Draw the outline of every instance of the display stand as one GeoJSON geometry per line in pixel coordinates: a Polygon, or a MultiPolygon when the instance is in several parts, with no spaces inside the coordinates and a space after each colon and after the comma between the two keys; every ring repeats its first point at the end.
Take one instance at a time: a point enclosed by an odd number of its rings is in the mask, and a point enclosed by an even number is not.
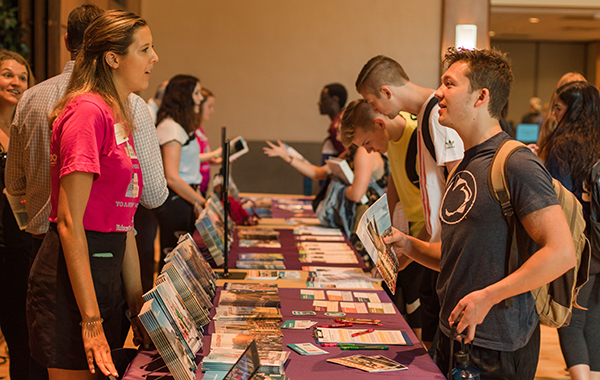
{"type": "Polygon", "coordinates": [[[229,141],[226,137],[226,127],[222,126],[222,166],[221,171],[223,178],[222,177],[221,194],[221,200],[223,203],[224,213],[223,217],[224,229],[224,250],[223,254],[224,260],[224,264],[223,273],[218,272],[219,278],[235,280],[241,280],[246,278],[246,272],[229,272],[228,258],[229,246],[228,242],[229,240],[228,221],[230,209],[230,203],[228,195],[229,181],[230,149],[230,145],[229,141]]]}

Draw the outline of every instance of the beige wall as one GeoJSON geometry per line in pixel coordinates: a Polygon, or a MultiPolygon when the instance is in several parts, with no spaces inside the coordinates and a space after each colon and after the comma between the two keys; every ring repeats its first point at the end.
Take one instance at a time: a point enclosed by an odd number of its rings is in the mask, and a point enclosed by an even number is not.
{"type": "Polygon", "coordinates": [[[192,0],[141,0],[141,14],[149,23],[160,60],[155,66],[149,89],[140,94],[146,99],[150,97],[159,83],[179,73],[191,74],[199,77],[204,85],[216,94],[216,112],[204,128],[214,145],[218,144],[220,126],[227,125],[229,136],[243,134],[248,140],[279,139],[290,141],[321,141],[329,122],[327,117],[319,115],[317,106],[320,90],[327,83],[340,82],[347,87],[350,99],[358,98],[353,84],[363,64],[375,54],[389,55],[402,63],[412,80],[421,85],[437,87],[439,75],[439,58],[441,31],[441,0],[414,0],[408,1],[386,0],[192,0]]]}
{"type": "Polygon", "coordinates": [[[539,42],[526,42],[492,41],[491,45],[506,53],[512,61],[512,65],[514,77],[514,83],[509,100],[509,109],[508,120],[513,121],[515,125],[521,121],[523,115],[529,112],[528,102],[531,97],[536,96],[540,97],[544,103],[549,102],[552,93],[560,77],[567,72],[572,71],[580,72],[589,78],[586,62],[587,58],[588,46],[583,43],[539,42]]]}

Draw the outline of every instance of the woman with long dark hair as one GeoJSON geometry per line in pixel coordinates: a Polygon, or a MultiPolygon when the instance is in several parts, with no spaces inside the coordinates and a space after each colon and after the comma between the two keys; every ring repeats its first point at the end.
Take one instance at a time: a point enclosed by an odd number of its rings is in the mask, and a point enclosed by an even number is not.
{"type": "MultiPolygon", "coordinates": [[[[547,157],[546,166],[551,175],[558,180],[578,198],[582,205],[587,225],[586,232],[590,232],[590,185],[592,168],[600,158],[600,94],[594,86],[586,82],[578,81],[563,85],[557,89],[552,113],[557,122],[557,126],[542,149],[542,156],[547,157]]],[[[577,299],[579,304],[589,310],[574,309],[570,325],[558,329],[561,348],[571,379],[600,379],[600,275],[600,252],[592,252],[589,282],[581,290],[577,299]]]]}
{"type": "Polygon", "coordinates": [[[27,316],[32,357],[48,369],[50,379],[94,379],[109,375],[118,376],[111,355],[111,349],[122,347],[128,328],[124,320],[123,307],[128,304],[135,340],[145,333],[137,315],[143,304],[138,258],[133,235],[133,219],[143,186],[142,175],[131,133],[134,127],[124,103],[131,93],[147,88],[151,71],[158,58],[153,49],[151,32],[144,20],[135,14],[124,11],[109,11],[98,17],[86,30],[82,47],[75,61],[73,72],[64,97],[57,103],[48,120],[52,129],[51,148],[51,180],[52,184],[50,226],[31,270],[27,304],[27,316]]]}
{"type": "Polygon", "coordinates": [[[161,259],[159,265],[159,272],[164,264],[164,258],[168,251],[176,246],[179,232],[192,232],[194,228],[194,205],[202,206],[205,200],[198,188],[202,181],[202,177],[200,173],[200,148],[195,133],[200,124],[200,104],[202,100],[201,87],[199,79],[188,75],[178,75],[169,80],[157,117],[157,134],[160,146],[167,183],[169,190],[169,196],[163,205],[157,209],[157,214],[160,230],[161,259]]]}

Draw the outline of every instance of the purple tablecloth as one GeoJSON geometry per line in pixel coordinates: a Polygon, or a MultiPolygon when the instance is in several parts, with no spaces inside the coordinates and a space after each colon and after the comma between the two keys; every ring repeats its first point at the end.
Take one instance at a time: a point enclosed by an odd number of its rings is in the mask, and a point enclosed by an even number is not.
{"type": "MultiPolygon", "coordinates": [[[[348,264],[326,263],[304,263],[299,261],[299,253],[295,243],[297,243],[292,230],[286,229],[276,229],[280,233],[279,240],[282,248],[266,248],[244,247],[239,247],[239,241],[237,231],[234,232],[234,240],[229,256],[229,264],[230,268],[235,268],[238,257],[240,253],[279,253],[283,254],[285,267],[289,270],[301,270],[303,266],[311,266],[358,267],[362,268],[363,270],[367,268],[361,257],[354,251],[358,262],[348,264]]],[[[346,237],[345,241],[352,249],[352,245],[346,237]]]]}
{"type": "MultiPolygon", "coordinates": [[[[369,378],[420,379],[426,380],[445,379],[442,374],[421,345],[401,314],[396,314],[347,314],[348,317],[378,319],[382,321],[383,326],[375,328],[390,330],[399,330],[407,332],[410,339],[414,342],[413,346],[390,346],[389,350],[383,351],[361,350],[353,351],[343,351],[336,347],[324,347],[331,354],[327,355],[302,356],[292,351],[286,365],[286,376],[293,380],[307,379],[314,380],[325,380],[340,379],[349,380],[369,378]],[[349,356],[354,354],[373,355],[382,355],[408,366],[408,370],[385,373],[372,373],[368,374],[362,371],[327,362],[326,359],[349,356]]],[[[333,317],[325,317],[323,312],[316,312],[317,316],[292,316],[292,310],[311,310],[313,301],[300,299],[300,289],[279,289],[281,301],[281,312],[284,320],[298,320],[302,319],[317,321],[320,325],[333,322],[333,317]]],[[[155,357],[156,351],[139,352],[122,379],[127,380],[142,380],[144,375],[164,365],[160,359],[145,367],[144,365],[155,357]]],[[[313,329],[303,330],[283,329],[283,342],[284,350],[291,351],[286,345],[290,343],[298,343],[315,342],[311,335],[313,329]]],[[[198,362],[210,352],[210,336],[214,331],[214,324],[210,322],[203,338],[203,347],[196,357],[198,362]]],[[[385,291],[376,291],[382,302],[391,302],[385,291]]],[[[144,378],[151,380],[166,374],[164,369],[144,378]]],[[[196,379],[202,379],[203,373],[198,368],[196,379]]],[[[219,289],[215,298],[215,305],[220,293],[219,289]]],[[[168,376],[164,379],[173,379],[168,376]]]]}

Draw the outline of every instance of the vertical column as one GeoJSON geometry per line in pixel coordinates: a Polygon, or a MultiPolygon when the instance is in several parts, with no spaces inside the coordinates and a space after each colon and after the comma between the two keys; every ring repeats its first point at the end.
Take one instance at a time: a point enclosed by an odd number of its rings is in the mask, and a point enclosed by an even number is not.
{"type": "Polygon", "coordinates": [[[489,48],[490,45],[488,32],[489,30],[489,23],[490,7],[489,0],[443,0],[442,30],[442,41],[441,52],[443,57],[448,47],[455,46],[456,30],[456,25],[475,25],[477,28],[476,35],[477,39],[476,44],[477,49],[489,48]]]}

